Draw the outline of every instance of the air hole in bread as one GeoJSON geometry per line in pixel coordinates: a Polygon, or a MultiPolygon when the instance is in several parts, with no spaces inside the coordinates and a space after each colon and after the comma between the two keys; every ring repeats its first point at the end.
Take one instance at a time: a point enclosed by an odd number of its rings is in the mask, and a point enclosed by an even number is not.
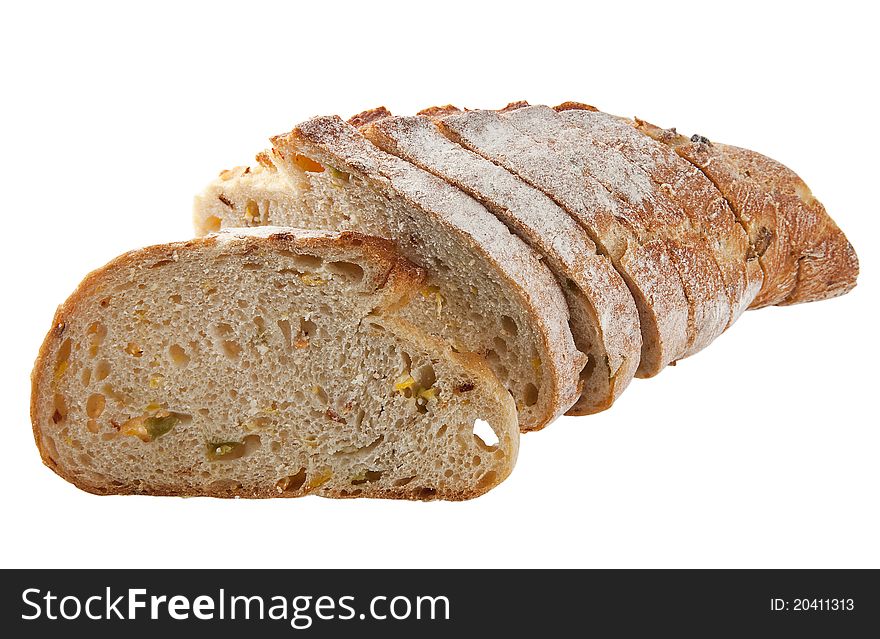
{"type": "Polygon", "coordinates": [[[313,393],[318,399],[321,403],[325,405],[329,404],[329,397],[325,390],[321,386],[315,385],[313,388],[313,393]]]}
{"type": "Polygon", "coordinates": [[[365,470],[353,477],[350,483],[353,485],[360,485],[368,482],[372,483],[380,480],[383,475],[382,471],[365,470]]]}
{"type": "Polygon", "coordinates": [[[502,337],[497,336],[493,338],[493,344],[497,352],[503,355],[507,353],[507,343],[502,337]]]}
{"type": "Polygon", "coordinates": [[[89,342],[89,355],[93,358],[97,356],[99,349],[105,338],[107,333],[107,329],[106,326],[99,322],[94,322],[88,327],[87,334],[89,342]]]}
{"type": "Polygon", "coordinates": [[[524,388],[523,395],[523,400],[526,406],[532,406],[536,404],[538,400],[538,390],[536,386],[532,383],[528,383],[524,388]]]}
{"type": "Polygon", "coordinates": [[[177,304],[181,304],[182,302],[182,296],[178,294],[173,294],[169,296],[169,299],[172,303],[177,304]]]}
{"type": "Polygon", "coordinates": [[[307,338],[311,338],[316,334],[317,330],[317,325],[312,321],[308,319],[302,318],[300,321],[300,333],[303,337],[307,338]]]}
{"type": "Polygon", "coordinates": [[[261,446],[261,440],[259,435],[253,434],[245,437],[240,441],[210,442],[207,446],[207,456],[210,461],[225,462],[242,458],[251,454],[261,446]]]}
{"type": "Polygon", "coordinates": [[[298,154],[294,154],[293,159],[293,163],[299,168],[305,172],[322,172],[326,169],[322,164],[304,155],[298,154]]]}
{"type": "Polygon", "coordinates": [[[96,381],[101,381],[107,378],[110,372],[111,368],[109,362],[106,360],[100,360],[95,367],[95,377],[96,381]]]}
{"type": "Polygon", "coordinates": [[[515,321],[510,317],[506,315],[501,315],[501,323],[503,330],[509,334],[509,335],[516,336],[518,332],[518,327],[515,321]]]}
{"type": "Polygon", "coordinates": [[[189,364],[190,358],[184,348],[177,344],[173,344],[169,347],[168,351],[172,361],[175,365],[182,368],[187,366],[189,364]]]}
{"type": "Polygon", "coordinates": [[[232,340],[224,340],[222,343],[222,348],[224,355],[230,359],[237,359],[242,351],[242,347],[236,342],[232,340]]]}
{"type": "Polygon", "coordinates": [[[213,331],[214,335],[218,337],[226,337],[233,334],[233,329],[229,324],[225,323],[219,323],[214,326],[213,331]]]}
{"type": "Polygon", "coordinates": [[[89,386],[91,379],[91,369],[87,368],[83,368],[81,375],[81,382],[83,386],[89,386]]]}
{"type": "Polygon", "coordinates": [[[477,443],[487,450],[491,450],[498,446],[499,440],[497,435],[488,422],[478,418],[474,423],[473,428],[473,433],[477,443]]]}
{"type": "Polygon", "coordinates": [[[89,396],[86,405],[86,415],[91,418],[96,418],[100,416],[104,410],[106,402],[106,399],[104,395],[97,393],[89,396]]]}
{"type": "Polygon", "coordinates": [[[291,259],[297,268],[309,270],[316,270],[322,267],[323,261],[321,258],[312,255],[291,253],[291,259]]]}
{"type": "Polygon", "coordinates": [[[57,425],[65,420],[68,414],[66,399],[61,393],[54,393],[53,402],[54,411],[51,419],[53,423],[57,425]]]}
{"type": "Polygon", "coordinates": [[[285,319],[277,320],[277,324],[282,334],[285,344],[285,348],[290,349],[292,344],[292,339],[291,328],[289,320],[285,319]]]}
{"type": "Polygon", "coordinates": [[[410,483],[415,477],[414,475],[407,477],[401,478],[393,482],[393,485],[397,487],[401,487],[406,485],[410,483]]]}
{"type": "Polygon", "coordinates": [[[143,351],[142,347],[137,344],[133,342],[129,342],[125,348],[125,352],[130,355],[134,357],[140,357],[143,355],[143,351]]]}
{"type": "Polygon", "coordinates": [[[64,374],[68,367],[70,354],[71,353],[72,345],[71,339],[67,338],[62,344],[56,356],[56,363],[54,371],[55,379],[57,381],[64,374]]]}
{"type": "Polygon", "coordinates": [[[350,262],[340,261],[332,262],[327,265],[327,269],[332,273],[341,276],[347,280],[354,283],[359,282],[363,279],[364,273],[363,268],[356,264],[350,262]]]}
{"type": "Polygon", "coordinates": [[[219,217],[215,216],[209,216],[205,219],[203,227],[206,232],[210,233],[219,231],[221,227],[221,221],[219,217]]]}

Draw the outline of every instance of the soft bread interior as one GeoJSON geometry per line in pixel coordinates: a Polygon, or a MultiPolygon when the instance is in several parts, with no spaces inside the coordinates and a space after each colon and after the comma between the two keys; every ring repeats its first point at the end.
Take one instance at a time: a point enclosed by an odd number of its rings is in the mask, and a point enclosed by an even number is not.
{"type": "Polygon", "coordinates": [[[315,236],[307,241],[265,230],[258,233],[239,231],[184,244],[150,248],[124,256],[89,277],[61,309],[37,365],[34,381],[35,431],[45,462],[78,485],[92,492],[264,497],[312,494],[337,497],[365,496],[460,499],[479,495],[505,478],[514,464],[518,441],[515,410],[508,394],[481,360],[457,354],[396,315],[419,284],[420,273],[389,258],[388,247],[349,237],[346,243],[315,236]]]}

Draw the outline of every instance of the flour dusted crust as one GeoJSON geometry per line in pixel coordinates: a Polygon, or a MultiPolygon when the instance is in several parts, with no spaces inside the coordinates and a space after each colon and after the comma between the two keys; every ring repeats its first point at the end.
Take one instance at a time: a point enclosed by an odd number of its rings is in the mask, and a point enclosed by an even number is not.
{"type": "Polygon", "coordinates": [[[664,366],[686,354],[688,343],[689,308],[681,280],[668,247],[662,239],[650,238],[639,242],[638,227],[627,217],[625,204],[595,178],[586,174],[564,154],[559,154],[550,142],[536,140],[518,128],[502,114],[491,111],[450,112],[437,119],[441,129],[451,139],[508,170],[547,195],[568,212],[585,228],[602,253],[608,256],[628,285],[637,305],[642,333],[642,351],[638,374],[647,377],[657,374],[664,366]]]}
{"type": "Polygon", "coordinates": [[[539,190],[533,188],[503,168],[456,144],[443,135],[432,121],[424,116],[393,117],[385,110],[380,117],[372,118],[362,130],[365,136],[381,148],[439,176],[474,197],[545,256],[547,262],[556,275],[568,300],[576,346],[591,357],[591,363],[585,369],[583,395],[568,414],[587,414],[608,408],[626,387],[636,371],[640,357],[641,341],[637,309],[625,284],[608,259],[597,253],[596,246],[575,220],[539,190]]]}
{"type": "Polygon", "coordinates": [[[859,268],[857,257],[853,247],[803,181],[792,171],[778,162],[753,151],[711,141],[696,134],[691,140],[672,129],[663,129],[637,118],[632,124],[637,130],[671,147],[680,156],[701,170],[723,194],[748,234],[750,256],[758,259],[764,275],[761,290],[751,303],[751,309],[771,305],[782,305],[819,300],[844,294],[855,286],[859,268]]]}
{"type": "Polygon", "coordinates": [[[128,253],[89,275],[58,311],[34,367],[31,411],[35,438],[45,464],[84,490],[100,494],[137,494],[230,497],[358,496],[415,499],[465,499],[481,494],[503,480],[514,466],[519,441],[514,401],[480,357],[459,353],[400,319],[398,314],[425,279],[422,272],[397,254],[389,242],[353,233],[320,233],[290,229],[236,230],[193,241],[152,247],[128,253]],[[497,443],[483,441],[466,425],[484,418],[496,433],[497,443]],[[294,334],[295,313],[305,328],[294,334]]]}
{"type": "Polygon", "coordinates": [[[700,170],[681,158],[669,147],[635,130],[627,120],[592,109],[577,108],[572,105],[561,105],[557,108],[565,120],[579,127],[600,144],[612,146],[647,174],[658,187],[653,195],[658,206],[671,207],[680,211],[679,216],[687,221],[691,231],[705,237],[721,273],[728,295],[730,311],[726,328],[730,326],[752,302],[762,285],[763,274],[755,256],[750,254],[748,236],[724,198],[715,186],[700,170]]]}
{"type": "Polygon", "coordinates": [[[606,142],[602,136],[594,136],[588,131],[571,123],[553,109],[543,106],[529,106],[508,110],[504,117],[537,141],[549,143],[555,152],[575,165],[581,172],[594,178],[613,196],[618,207],[615,215],[623,217],[634,231],[639,242],[658,240],[666,247],[680,279],[688,304],[688,342],[682,357],[690,355],[704,348],[722,332],[730,322],[730,300],[709,241],[710,237],[703,216],[687,214],[695,212],[681,206],[681,198],[670,198],[667,194],[672,186],[657,183],[652,174],[654,163],[650,155],[637,148],[628,148],[629,154],[622,151],[619,144],[606,142]]]}

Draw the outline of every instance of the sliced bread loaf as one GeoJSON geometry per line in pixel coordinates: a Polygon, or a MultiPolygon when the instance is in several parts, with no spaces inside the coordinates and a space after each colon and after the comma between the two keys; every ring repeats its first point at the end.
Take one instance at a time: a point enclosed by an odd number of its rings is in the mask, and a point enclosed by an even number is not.
{"type": "Polygon", "coordinates": [[[483,354],[516,400],[522,430],[539,429],[572,406],[580,395],[579,375],[588,358],[576,349],[571,333],[567,303],[550,270],[534,251],[477,201],[440,178],[377,148],[351,125],[334,116],[315,118],[274,139],[272,151],[258,156],[262,169],[239,169],[224,173],[195,201],[196,232],[204,233],[222,226],[276,224],[329,229],[353,229],[393,240],[402,254],[427,271],[427,279],[416,299],[403,310],[403,317],[423,329],[448,341],[458,350],[483,354]]]}
{"type": "Polygon", "coordinates": [[[32,404],[33,431],[44,462],[63,477],[89,492],[256,497],[299,496],[468,499],[486,491],[508,476],[517,455],[518,433],[514,402],[481,357],[456,352],[402,318],[411,298],[419,298],[425,274],[396,254],[390,242],[356,234],[269,228],[232,231],[189,242],[155,246],[125,254],[88,276],[57,313],[34,368],[32,404]]]}
{"type": "Polygon", "coordinates": [[[384,109],[357,115],[355,121],[364,123],[362,133],[383,150],[409,161],[458,187],[476,199],[540,253],[556,276],[568,301],[572,331],[577,348],[591,358],[582,372],[583,386],[580,400],[569,410],[569,414],[589,414],[608,408],[627,386],[635,373],[640,358],[641,338],[637,309],[626,285],[608,258],[598,253],[595,245],[586,232],[573,218],[542,192],[532,187],[505,169],[462,147],[445,137],[427,116],[393,117],[384,109]]]}

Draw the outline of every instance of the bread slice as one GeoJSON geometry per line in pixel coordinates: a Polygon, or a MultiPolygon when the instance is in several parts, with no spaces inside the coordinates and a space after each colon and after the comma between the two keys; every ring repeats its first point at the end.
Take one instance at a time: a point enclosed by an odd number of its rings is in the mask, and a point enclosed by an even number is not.
{"type": "Polygon", "coordinates": [[[591,358],[582,372],[583,386],[581,396],[568,414],[589,414],[608,408],[629,384],[638,366],[641,348],[641,338],[637,309],[626,285],[608,258],[600,254],[584,229],[552,200],[503,168],[456,144],[444,136],[430,119],[424,116],[394,117],[383,108],[355,116],[354,122],[363,123],[363,134],[380,148],[437,175],[474,197],[542,255],[560,284],[568,302],[572,331],[577,348],[591,358]]]}
{"type": "Polygon", "coordinates": [[[643,171],[658,187],[654,195],[659,206],[676,209],[680,217],[687,220],[689,227],[703,238],[720,270],[728,294],[730,310],[727,328],[740,316],[756,296],[763,282],[763,274],[757,259],[749,250],[749,240],[744,228],[718,189],[701,171],[677,155],[670,147],[642,134],[632,126],[632,121],[599,111],[592,107],[568,103],[556,107],[565,121],[578,127],[586,133],[598,144],[612,147],[643,171]]]}
{"type": "Polygon", "coordinates": [[[750,256],[758,257],[763,274],[763,282],[760,291],[751,303],[751,309],[771,305],[784,305],[819,300],[844,294],[855,286],[859,268],[858,258],[851,244],[807,186],[795,173],[780,163],[756,152],[711,141],[699,134],[688,138],[679,134],[673,129],[663,129],[638,119],[630,122],[637,130],[669,146],[680,156],[702,171],[722,193],[748,234],[750,256]]]}
{"type": "MultiPolygon", "coordinates": [[[[610,190],[586,170],[575,153],[560,153],[553,140],[538,140],[521,130],[502,114],[492,111],[455,112],[448,108],[434,110],[434,116],[447,137],[513,173],[532,186],[542,191],[575,218],[589,234],[601,252],[608,257],[629,287],[638,311],[643,345],[637,375],[647,377],[657,374],[666,365],[685,355],[688,347],[689,305],[671,250],[663,238],[639,236],[650,221],[634,220],[631,209],[615,190],[610,190]]],[[[642,182],[617,184],[621,188],[638,188],[642,182]]]]}
{"type": "Polygon", "coordinates": [[[334,116],[315,118],[295,128],[290,134],[274,138],[272,151],[258,155],[261,169],[240,169],[222,174],[196,201],[194,218],[198,234],[223,226],[277,224],[314,228],[358,230],[394,241],[401,253],[428,272],[425,286],[402,314],[412,324],[451,343],[457,350],[483,354],[515,398],[523,431],[541,428],[573,405],[580,395],[579,376],[588,358],[576,349],[568,323],[568,308],[561,290],[541,257],[475,200],[443,180],[375,147],[352,126],[334,116]]]}
{"type": "Polygon", "coordinates": [[[227,497],[359,496],[416,499],[465,499],[479,495],[503,480],[513,467],[519,442],[514,400],[480,357],[456,352],[402,318],[411,298],[418,298],[425,274],[397,255],[390,242],[357,234],[269,228],[231,231],[188,242],[155,246],[128,253],[89,275],[58,311],[34,367],[32,405],[34,435],[45,464],[86,491],[103,494],[197,495],[227,497]],[[489,433],[474,432],[479,419],[488,423],[489,433]]]}

